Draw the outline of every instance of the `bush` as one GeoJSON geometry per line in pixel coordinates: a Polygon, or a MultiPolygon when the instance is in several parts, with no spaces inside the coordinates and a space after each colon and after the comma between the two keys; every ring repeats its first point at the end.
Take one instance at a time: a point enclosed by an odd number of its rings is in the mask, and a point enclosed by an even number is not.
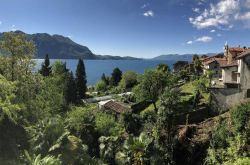
{"type": "Polygon", "coordinates": [[[228,137],[232,136],[232,134],[227,127],[226,123],[220,123],[216,130],[212,135],[212,138],[210,142],[210,145],[215,148],[223,148],[227,146],[228,146],[228,145],[227,141],[226,141],[228,137]]]}
{"type": "Polygon", "coordinates": [[[122,78],[119,84],[119,85],[121,88],[121,89],[125,91],[125,90],[130,89],[135,86],[138,82],[137,81],[137,76],[136,72],[132,71],[129,71],[125,72],[122,76],[122,78]]]}
{"type": "Polygon", "coordinates": [[[246,103],[248,104],[243,104],[239,106],[238,107],[231,110],[230,112],[232,120],[232,122],[234,126],[236,132],[241,132],[245,130],[246,130],[247,125],[248,125],[250,114],[250,103],[246,103]]]}
{"type": "Polygon", "coordinates": [[[234,137],[228,138],[227,139],[228,147],[224,148],[220,148],[216,149],[212,147],[211,146],[208,150],[208,154],[206,158],[206,163],[204,164],[209,164],[214,165],[214,164],[218,165],[223,164],[235,164],[242,161],[245,162],[249,162],[249,158],[248,160],[246,159],[249,155],[246,150],[242,149],[246,147],[246,139],[247,141],[246,135],[241,135],[239,134],[234,137]]]}
{"type": "Polygon", "coordinates": [[[94,107],[89,106],[87,107],[73,107],[71,111],[67,114],[67,120],[66,118],[67,127],[71,133],[71,134],[75,135],[81,139],[83,143],[88,145],[89,149],[89,153],[91,156],[98,155],[99,151],[98,142],[98,135],[96,130],[95,129],[95,117],[93,113],[94,107]]]}
{"type": "Polygon", "coordinates": [[[140,115],[143,121],[148,122],[154,122],[152,123],[156,122],[157,116],[157,115],[153,109],[147,109],[143,111],[142,111],[140,115]]]}
{"type": "Polygon", "coordinates": [[[95,87],[96,89],[96,91],[101,92],[105,92],[107,89],[107,84],[102,80],[101,80],[97,82],[95,87]]]}
{"type": "Polygon", "coordinates": [[[48,153],[49,149],[64,132],[65,132],[64,125],[62,118],[60,116],[56,116],[54,117],[46,118],[46,119],[39,121],[36,125],[31,127],[27,127],[26,130],[29,134],[31,138],[30,141],[32,148],[33,153],[40,154],[43,156],[44,156],[48,153]]]}
{"type": "Polygon", "coordinates": [[[137,114],[134,114],[130,112],[127,112],[122,115],[122,120],[127,133],[132,134],[136,136],[137,135],[139,135],[141,127],[142,127],[142,124],[140,118],[137,114]]]}
{"type": "Polygon", "coordinates": [[[118,136],[123,130],[122,125],[115,120],[114,116],[103,113],[98,113],[96,116],[96,127],[98,132],[103,136],[118,136]]]}

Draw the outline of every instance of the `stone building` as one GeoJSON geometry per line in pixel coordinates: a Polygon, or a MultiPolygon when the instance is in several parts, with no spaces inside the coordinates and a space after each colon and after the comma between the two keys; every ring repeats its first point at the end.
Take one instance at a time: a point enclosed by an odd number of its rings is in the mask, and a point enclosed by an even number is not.
{"type": "Polygon", "coordinates": [[[249,101],[250,99],[250,49],[242,48],[230,48],[226,44],[224,55],[227,60],[226,64],[221,66],[222,72],[222,84],[215,84],[217,85],[211,87],[210,89],[212,98],[212,105],[221,109],[226,109],[238,104],[242,102],[249,101]]]}
{"type": "Polygon", "coordinates": [[[214,76],[216,78],[220,78],[222,77],[222,73],[221,66],[225,65],[227,62],[227,58],[220,54],[216,55],[211,57],[209,57],[202,59],[203,69],[203,74],[207,74],[208,71],[213,71],[214,73],[213,77],[214,76]]]}

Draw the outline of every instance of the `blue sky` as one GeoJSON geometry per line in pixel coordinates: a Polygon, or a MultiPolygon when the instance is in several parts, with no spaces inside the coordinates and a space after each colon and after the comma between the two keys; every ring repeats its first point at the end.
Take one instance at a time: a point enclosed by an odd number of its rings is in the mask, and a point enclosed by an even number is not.
{"type": "Polygon", "coordinates": [[[194,53],[199,53],[222,52],[224,43],[227,41],[230,46],[250,46],[250,0],[0,0],[0,31],[22,30],[27,33],[40,33],[59,34],[70,37],[74,41],[78,43],[89,47],[92,52],[96,54],[103,54],[141,57],[148,58],[164,54],[179,53],[177,54],[194,53]]]}

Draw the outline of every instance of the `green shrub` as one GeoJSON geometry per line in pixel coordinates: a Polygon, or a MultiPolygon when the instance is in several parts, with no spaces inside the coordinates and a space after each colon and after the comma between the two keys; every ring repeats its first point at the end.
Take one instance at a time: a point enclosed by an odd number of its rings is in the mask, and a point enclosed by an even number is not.
{"type": "Polygon", "coordinates": [[[235,108],[230,111],[232,122],[232,123],[234,126],[236,132],[241,132],[245,130],[249,121],[250,113],[250,103],[246,103],[248,104],[243,104],[235,108]]]}
{"type": "Polygon", "coordinates": [[[96,127],[98,132],[103,136],[118,136],[123,130],[123,128],[121,124],[115,120],[115,117],[111,115],[109,115],[105,113],[98,113],[96,116],[96,127]]]}
{"type": "Polygon", "coordinates": [[[223,148],[227,146],[228,144],[226,140],[228,140],[226,139],[232,135],[232,134],[228,128],[227,127],[226,123],[225,122],[221,122],[223,123],[220,123],[216,130],[212,135],[212,138],[210,142],[210,145],[215,148],[223,148]]]}
{"type": "Polygon", "coordinates": [[[218,149],[211,147],[208,150],[208,154],[206,158],[205,164],[217,165],[226,164],[236,164],[236,162],[242,162],[240,161],[246,162],[250,162],[248,161],[250,160],[245,158],[249,157],[249,152],[248,154],[246,150],[242,149],[245,148],[247,143],[246,142],[247,140],[246,135],[241,135],[239,134],[234,137],[228,138],[227,139],[228,147],[224,148],[218,148],[218,149]]]}
{"type": "Polygon", "coordinates": [[[101,92],[105,92],[107,89],[107,84],[102,80],[101,80],[97,82],[95,86],[96,90],[96,91],[101,92]]]}
{"type": "Polygon", "coordinates": [[[71,130],[77,131],[76,132],[76,133],[80,133],[82,130],[86,128],[86,126],[90,125],[94,126],[95,124],[95,118],[93,113],[94,107],[72,107],[72,109],[71,111],[67,113],[67,117],[66,121],[67,123],[67,127],[71,130]]]}

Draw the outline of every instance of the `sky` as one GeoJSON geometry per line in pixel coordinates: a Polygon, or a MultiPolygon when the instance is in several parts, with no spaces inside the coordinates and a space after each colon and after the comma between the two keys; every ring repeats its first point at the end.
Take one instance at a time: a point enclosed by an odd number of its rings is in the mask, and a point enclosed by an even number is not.
{"type": "Polygon", "coordinates": [[[218,53],[223,51],[223,47],[226,42],[231,46],[250,46],[250,0],[0,0],[0,32],[20,30],[30,34],[39,33],[60,34],[68,37],[77,43],[86,46],[95,54],[110,55],[129,56],[149,58],[164,54],[178,54],[195,53],[199,54],[208,53],[218,53]]]}

